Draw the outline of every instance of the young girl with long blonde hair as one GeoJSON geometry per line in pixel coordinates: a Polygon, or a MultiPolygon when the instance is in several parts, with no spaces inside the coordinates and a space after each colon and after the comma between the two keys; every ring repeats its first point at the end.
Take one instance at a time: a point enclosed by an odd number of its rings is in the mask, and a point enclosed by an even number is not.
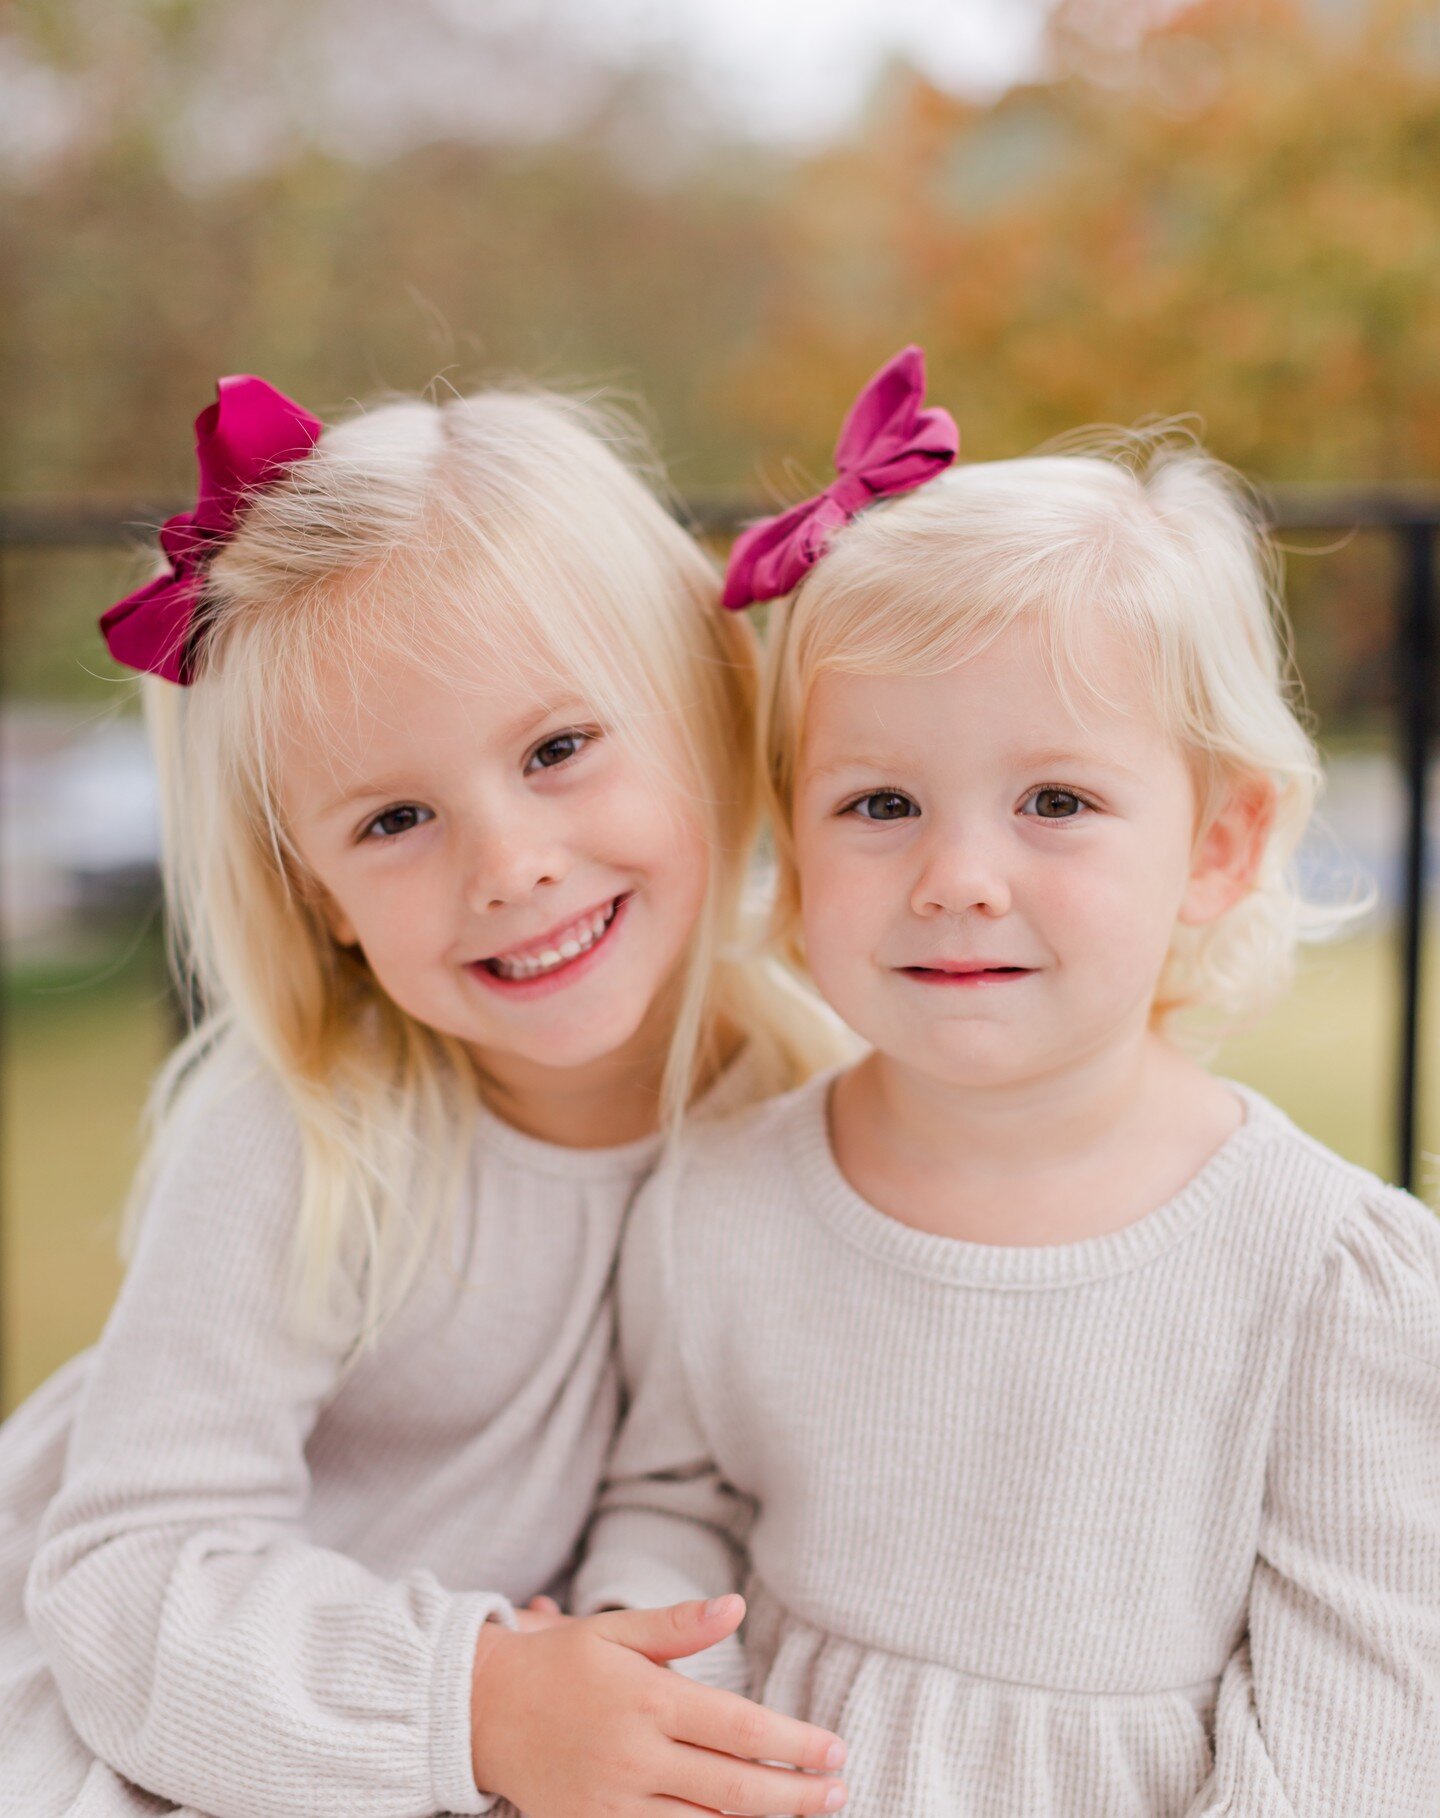
{"type": "Polygon", "coordinates": [[[0,1808],[34,1818],[196,1811],[217,1818],[414,1818],[511,1802],[538,1818],[675,1810],[834,1809],[837,1783],[821,1770],[840,1759],[837,1740],[661,1668],[733,1629],[737,1603],[566,1622],[557,1617],[618,1408],[610,1293],[621,1221],[667,1130],[792,1084],[833,1051],[832,1037],[777,972],[744,954],[741,901],[758,789],[748,751],[756,682],[750,635],[718,614],[711,566],[617,453],[605,413],[554,397],[501,392],[380,407],[329,429],[261,381],[242,377],[196,423],[202,482],[195,509],[165,525],[166,572],[105,616],[111,651],[143,671],[162,789],[167,893],[184,981],[205,1012],[160,1079],[126,1279],[103,1337],[16,1413],[0,1441],[0,1808]]]}
{"type": "Polygon", "coordinates": [[[1288,867],[1314,801],[1318,759],[1294,708],[1273,576],[1243,492],[1183,438],[1144,434],[1024,459],[951,468],[957,433],[945,413],[920,410],[924,367],[913,348],[876,376],[845,428],[836,485],[737,544],[726,600],[774,596],[762,729],[780,864],[779,935],[872,1053],[755,1111],[694,1132],[677,1177],[657,1176],[638,1202],[622,1258],[621,1327],[631,1404],[578,1596],[585,1608],[729,1589],[749,1543],[748,1686],[768,1706],[843,1732],[856,1818],[1431,1818],[1440,1808],[1440,1225],[1425,1207],[1311,1141],[1258,1093],[1214,1077],[1180,1045],[1177,1016],[1250,1013],[1285,983],[1298,932],[1324,921],[1299,898],[1288,867]]]}

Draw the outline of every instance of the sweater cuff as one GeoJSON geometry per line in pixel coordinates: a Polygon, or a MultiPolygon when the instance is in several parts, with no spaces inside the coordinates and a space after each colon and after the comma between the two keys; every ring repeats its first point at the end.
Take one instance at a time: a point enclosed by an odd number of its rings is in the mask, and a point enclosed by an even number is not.
{"type": "Polygon", "coordinates": [[[610,1555],[595,1557],[577,1574],[570,1602],[573,1615],[587,1616],[608,1608],[633,1609],[656,1608],[707,1597],[705,1588],[688,1575],[654,1559],[610,1555]]]}
{"type": "Polygon", "coordinates": [[[589,1615],[605,1607],[645,1608],[719,1596],[739,1589],[743,1570],[734,1545],[711,1526],[646,1509],[615,1509],[603,1511],[592,1532],[590,1549],[575,1576],[570,1605],[575,1615],[589,1615]]]}
{"type": "Polygon", "coordinates": [[[729,1691],[744,1696],[751,1696],[751,1669],[740,1634],[735,1633],[697,1654],[670,1660],[667,1664],[670,1670],[700,1685],[729,1691]]]}
{"type": "Polygon", "coordinates": [[[435,1810],[464,1817],[490,1812],[499,1795],[483,1793],[475,1787],[472,1764],[471,1729],[471,1695],[475,1656],[481,1624],[492,1619],[513,1630],[518,1626],[511,1602],[496,1592],[456,1596],[443,1624],[438,1639],[432,1686],[431,1769],[435,1810]]]}

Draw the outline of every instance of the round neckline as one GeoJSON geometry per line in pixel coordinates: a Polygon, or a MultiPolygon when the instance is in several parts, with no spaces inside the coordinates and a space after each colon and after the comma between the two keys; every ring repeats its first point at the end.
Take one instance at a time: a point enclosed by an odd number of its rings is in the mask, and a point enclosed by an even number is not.
{"type": "Polygon", "coordinates": [[[919,1230],[887,1214],[863,1197],[841,1172],[830,1138],[829,1113],[833,1087],[844,1068],[834,1068],[812,1082],[791,1128],[791,1159],[810,1210],[850,1243],[894,1267],[957,1285],[1006,1290],[1046,1289],[1093,1282],[1138,1267],[1164,1252],[1206,1217],[1255,1154],[1283,1124],[1282,1114],[1254,1089],[1228,1078],[1222,1081],[1241,1101],[1245,1118],[1171,1198],[1115,1231],[1062,1244],[1025,1246],[988,1244],[919,1230]]]}
{"type": "MultiPolygon", "coordinates": [[[[658,1155],[664,1138],[659,1130],[620,1144],[580,1148],[557,1143],[530,1134],[509,1123],[479,1097],[475,1106],[475,1144],[480,1155],[499,1154],[525,1170],[572,1178],[600,1179],[642,1172],[658,1155]]],[[[746,1042],[689,1108],[686,1118],[721,1115],[742,1101],[752,1069],[750,1045],[746,1042]]]]}

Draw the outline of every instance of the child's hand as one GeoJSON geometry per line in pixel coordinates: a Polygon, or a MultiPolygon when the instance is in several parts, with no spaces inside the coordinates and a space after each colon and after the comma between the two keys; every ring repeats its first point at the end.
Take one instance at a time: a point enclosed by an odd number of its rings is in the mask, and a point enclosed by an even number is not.
{"type": "Polygon", "coordinates": [[[516,1612],[516,1620],[518,1633],[529,1634],[568,1623],[572,1618],[563,1613],[555,1600],[545,1596],[535,1596],[524,1609],[516,1612]]]}
{"type": "Polygon", "coordinates": [[[744,1613],[743,1599],[730,1597],[651,1610],[616,1611],[514,1632],[490,1623],[482,1628],[472,1680],[472,1762],[477,1788],[504,1796],[531,1818],[679,1818],[680,1813],[807,1814],[836,1811],[845,1801],[844,1787],[833,1777],[759,1765],[773,1760],[808,1769],[837,1769],[844,1761],[844,1746],[830,1733],[664,1670],[663,1662],[701,1651],[733,1632],[744,1613]]]}

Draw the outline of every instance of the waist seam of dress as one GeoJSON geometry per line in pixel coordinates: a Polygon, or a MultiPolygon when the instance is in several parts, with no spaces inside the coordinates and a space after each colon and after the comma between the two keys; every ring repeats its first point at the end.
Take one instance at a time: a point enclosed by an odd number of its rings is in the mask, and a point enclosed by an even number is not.
{"type": "Polygon", "coordinates": [[[1015,1680],[907,1653],[818,1624],[794,1612],[757,1577],[752,1577],[746,1592],[752,1610],[746,1625],[748,1631],[754,1623],[754,1599],[758,1593],[770,1613],[789,1626],[802,1628],[819,1638],[826,1647],[839,1646],[888,1656],[909,1667],[935,1669],[979,1687],[991,1687],[1043,1697],[1138,1703],[1177,1697],[1188,1701],[1217,1692],[1221,1673],[1192,1681],[1140,1691],[1118,1691],[1072,1686],[1055,1686],[1015,1680]]]}

